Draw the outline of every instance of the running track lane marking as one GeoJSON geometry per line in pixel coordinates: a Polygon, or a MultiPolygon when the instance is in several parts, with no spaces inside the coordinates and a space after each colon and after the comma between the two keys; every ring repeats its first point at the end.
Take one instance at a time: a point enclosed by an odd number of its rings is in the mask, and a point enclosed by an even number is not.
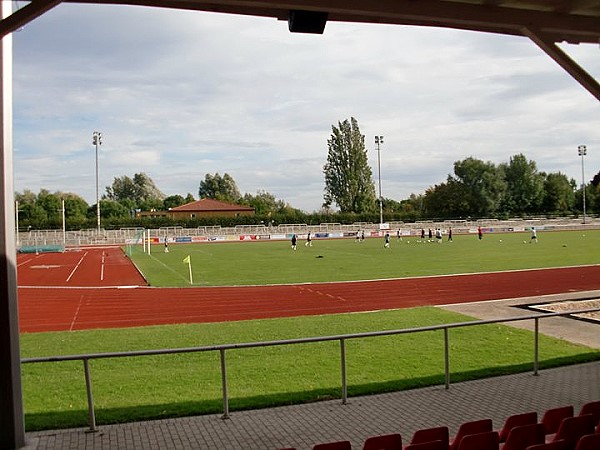
{"type": "Polygon", "coordinates": [[[87,250],[76,265],[72,272],[70,274],[66,281],[68,283],[73,275],[74,275],[75,271],[78,269],[86,255],[88,254],[87,250]]]}
{"type": "Polygon", "coordinates": [[[329,294],[324,293],[319,290],[308,288],[301,286],[299,291],[306,291],[314,293],[321,296],[325,296],[335,300],[336,299],[340,300],[341,301],[346,302],[345,298],[341,296],[329,294]]]}
{"type": "Polygon", "coordinates": [[[75,325],[75,323],[78,317],[79,312],[81,308],[84,296],[83,293],[80,297],[79,302],[77,308],[70,325],[69,331],[73,331],[73,329],[75,325]]]}

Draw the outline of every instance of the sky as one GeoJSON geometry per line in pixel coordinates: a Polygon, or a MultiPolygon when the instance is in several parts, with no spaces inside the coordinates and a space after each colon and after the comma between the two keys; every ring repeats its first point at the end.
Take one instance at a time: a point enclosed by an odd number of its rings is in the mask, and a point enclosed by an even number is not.
{"type": "MultiPolygon", "coordinates": [[[[435,28],[327,22],[323,36],[289,33],[285,20],[118,5],[61,4],[13,34],[14,184],[16,192],[45,189],[79,194],[91,205],[96,203],[96,153],[92,141],[93,131],[102,131],[103,143],[98,153],[100,195],[117,178],[146,172],[165,195],[198,195],[199,184],[207,174],[230,174],[243,194],[265,191],[306,212],[318,211],[323,202],[325,164],[332,127],[355,116],[364,137],[376,190],[380,173],[382,196],[400,201],[446,180],[455,162],[470,156],[499,165],[519,153],[536,162],[539,171],[563,173],[581,183],[583,165],[576,148],[586,144],[585,177],[589,181],[600,169],[600,103],[527,38],[435,28]],[[380,149],[381,172],[373,136],[385,136],[380,149]]],[[[560,45],[563,49],[599,81],[600,77],[600,45],[560,45]]]]}

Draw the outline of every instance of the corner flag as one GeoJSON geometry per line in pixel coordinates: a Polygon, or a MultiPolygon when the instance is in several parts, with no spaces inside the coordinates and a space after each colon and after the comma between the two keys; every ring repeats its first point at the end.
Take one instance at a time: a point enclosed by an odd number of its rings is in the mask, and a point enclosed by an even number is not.
{"type": "Polygon", "coordinates": [[[192,273],[191,263],[191,259],[189,254],[188,256],[183,259],[183,263],[184,263],[188,264],[189,274],[190,283],[192,286],[193,282],[192,273]]]}

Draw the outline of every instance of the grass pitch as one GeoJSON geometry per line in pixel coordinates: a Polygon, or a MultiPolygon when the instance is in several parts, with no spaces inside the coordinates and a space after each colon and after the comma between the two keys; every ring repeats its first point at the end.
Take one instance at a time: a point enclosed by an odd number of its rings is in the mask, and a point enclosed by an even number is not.
{"type": "MultiPolygon", "coordinates": [[[[166,254],[163,246],[154,246],[150,256],[136,250],[131,257],[153,286],[190,286],[188,265],[182,261],[190,255],[194,285],[246,285],[374,279],[578,265],[599,263],[600,231],[538,233],[539,243],[529,243],[529,234],[487,234],[480,242],[476,235],[456,236],[453,242],[429,243],[412,238],[392,239],[390,250],[383,247],[383,239],[370,238],[361,244],[352,239],[314,240],[311,248],[300,241],[296,251],[291,250],[289,242],[216,243],[170,245],[166,254]]],[[[28,357],[214,345],[407,328],[464,321],[470,318],[436,308],[425,307],[388,311],[207,324],[194,324],[54,333],[23,334],[21,338],[22,357],[28,357]]],[[[90,362],[98,424],[222,412],[219,355],[210,353],[98,360],[90,362]]],[[[339,343],[322,343],[228,351],[227,358],[231,410],[264,407],[341,397],[339,343]]],[[[442,331],[347,341],[346,346],[349,395],[368,394],[443,383],[443,335],[442,331]]],[[[87,418],[85,384],[81,362],[22,365],[22,373],[26,426],[28,430],[85,426],[87,418]]],[[[456,329],[450,331],[452,382],[531,370],[533,354],[533,333],[498,324],[456,329]]],[[[600,359],[600,351],[541,335],[540,340],[541,368],[600,359]]]]}
{"type": "MultiPolygon", "coordinates": [[[[206,324],[194,324],[56,333],[39,333],[22,335],[21,346],[24,357],[199,346],[399,329],[466,321],[468,317],[431,307],[388,311],[206,324]]],[[[90,362],[98,424],[222,412],[219,352],[95,360],[90,362]]],[[[228,386],[231,410],[266,407],[341,397],[339,342],[328,342],[227,351],[228,386]]],[[[441,330],[412,334],[347,340],[346,345],[348,392],[350,396],[392,391],[444,383],[444,336],[441,330]]],[[[26,424],[28,430],[85,426],[87,418],[85,384],[81,361],[22,365],[22,371],[26,424]]],[[[452,329],[449,334],[451,346],[450,363],[452,382],[531,370],[533,358],[533,336],[530,332],[501,325],[485,325],[476,327],[452,329]]],[[[540,335],[541,368],[599,359],[600,351],[540,335]]]]}
{"type": "Polygon", "coordinates": [[[538,232],[538,243],[531,243],[529,233],[486,234],[481,241],[474,235],[456,235],[451,243],[444,237],[442,243],[423,241],[414,237],[398,239],[393,235],[390,249],[384,248],[383,238],[368,238],[360,244],[353,239],[313,239],[313,247],[307,247],[301,239],[295,252],[288,241],[256,242],[218,242],[195,244],[171,244],[168,253],[164,253],[164,245],[153,245],[149,256],[138,247],[132,254],[132,259],[150,284],[154,286],[171,287],[190,287],[189,265],[183,261],[188,255],[191,261],[193,285],[202,286],[282,284],[295,283],[385,279],[437,275],[596,264],[600,262],[597,250],[600,246],[600,230],[582,232],[538,232]]]}

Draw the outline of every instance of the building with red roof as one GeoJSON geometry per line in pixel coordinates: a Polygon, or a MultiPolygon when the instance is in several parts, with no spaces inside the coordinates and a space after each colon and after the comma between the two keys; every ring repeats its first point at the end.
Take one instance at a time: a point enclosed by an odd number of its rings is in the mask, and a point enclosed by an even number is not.
{"type": "Polygon", "coordinates": [[[138,217],[168,217],[174,219],[192,219],[210,217],[228,217],[251,216],[255,214],[255,209],[251,207],[233,204],[208,198],[204,198],[199,200],[176,207],[170,209],[166,211],[145,211],[138,213],[138,217]]]}

